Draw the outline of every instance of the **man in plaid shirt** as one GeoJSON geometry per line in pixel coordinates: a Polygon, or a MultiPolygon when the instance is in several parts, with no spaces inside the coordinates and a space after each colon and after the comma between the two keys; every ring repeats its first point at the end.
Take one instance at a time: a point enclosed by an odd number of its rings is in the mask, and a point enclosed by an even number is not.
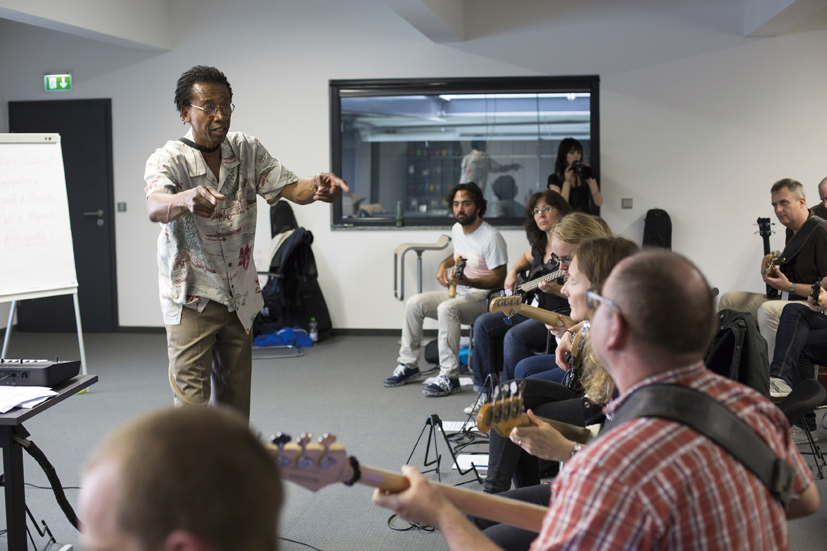
{"type": "MultiPolygon", "coordinates": [[[[559,549],[657,549],[742,550],[788,549],[787,519],[812,514],[819,507],[819,496],[811,474],[791,440],[788,423],[779,409],[753,390],[705,370],[702,360],[715,326],[713,300],[706,281],[694,265],[681,256],[668,252],[643,252],[620,262],[608,279],[601,294],[589,293],[590,302],[596,309],[592,323],[592,345],[595,355],[614,378],[621,397],[605,408],[609,418],[633,391],[652,384],[675,384],[689,387],[712,395],[752,427],[773,452],[793,466],[794,476],[790,505],[786,511],[759,480],[727,452],[699,433],[673,421],[639,417],[618,426],[572,457],[553,484],[551,503],[540,534],[531,546],[532,551],[559,549]]],[[[375,503],[395,510],[400,516],[440,528],[451,549],[493,550],[499,548],[478,531],[444,496],[412,467],[402,467],[412,486],[400,494],[373,493],[375,503]]],[[[558,434],[548,434],[551,447],[573,449],[573,445],[558,434]]]]}

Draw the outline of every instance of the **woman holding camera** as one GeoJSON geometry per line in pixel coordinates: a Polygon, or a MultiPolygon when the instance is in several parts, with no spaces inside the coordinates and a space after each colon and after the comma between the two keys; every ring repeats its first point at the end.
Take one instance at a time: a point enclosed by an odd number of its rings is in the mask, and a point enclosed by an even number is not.
{"type": "Polygon", "coordinates": [[[555,167],[555,173],[548,176],[548,189],[558,192],[567,200],[574,210],[591,214],[598,214],[598,207],[602,206],[602,196],[596,180],[593,176],[590,166],[582,161],[583,148],[581,143],[573,138],[565,138],[560,142],[555,167]]]}

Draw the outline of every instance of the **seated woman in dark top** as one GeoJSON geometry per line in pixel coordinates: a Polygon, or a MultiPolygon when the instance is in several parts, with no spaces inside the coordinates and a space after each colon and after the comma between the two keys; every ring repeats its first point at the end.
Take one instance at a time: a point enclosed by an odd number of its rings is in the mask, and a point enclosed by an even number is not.
{"type": "MultiPolygon", "coordinates": [[[[586,300],[586,291],[600,288],[614,266],[624,258],[638,251],[637,245],[621,236],[585,240],[578,245],[569,269],[569,278],[562,291],[569,300],[572,318],[585,321],[568,330],[560,348],[571,350],[572,333],[586,332],[585,344],[580,351],[579,377],[569,386],[541,380],[527,380],[523,395],[525,406],[535,425],[542,430],[544,423],[534,419],[534,415],[584,427],[592,418],[600,414],[601,407],[607,403],[615,391],[613,380],[591,354],[588,336],[588,320],[594,312],[586,300]]],[[[548,506],[551,486],[540,484],[539,458],[552,461],[565,461],[568,457],[549,457],[541,446],[542,438],[525,438],[514,434],[524,429],[514,428],[510,438],[503,437],[493,430],[489,434],[489,467],[484,486],[484,492],[500,493],[510,489],[512,475],[517,489],[503,494],[508,497],[548,506]],[[535,455],[530,455],[523,447],[531,449],[535,455]]],[[[508,551],[527,550],[537,534],[528,531],[479,519],[471,518],[492,541],[508,551]]],[[[571,366],[561,361],[567,370],[571,366]]],[[[576,449],[573,441],[570,449],[576,449]]]]}
{"type": "MultiPolygon", "coordinates": [[[[475,390],[480,391],[487,376],[492,373],[498,378],[503,366],[504,352],[509,358],[509,363],[515,365],[521,359],[536,352],[544,351],[547,343],[547,332],[544,325],[521,315],[515,315],[507,325],[504,313],[487,313],[477,318],[474,324],[473,369],[475,390]]],[[[550,231],[560,219],[571,212],[571,208],[559,194],[549,191],[541,191],[532,195],[525,210],[525,232],[531,248],[518,258],[508,272],[504,285],[505,289],[513,292],[518,286],[518,274],[529,269],[529,278],[534,279],[561,268],[552,259],[550,231]]],[[[538,293],[539,307],[568,314],[568,303],[560,294],[561,285],[555,282],[540,284],[538,293]]]]}
{"type": "MultiPolygon", "coordinates": [[[[595,178],[589,178],[584,181],[575,171],[572,165],[575,161],[582,162],[583,147],[579,141],[573,138],[566,138],[561,141],[558,149],[558,153],[555,165],[555,172],[548,177],[548,189],[559,193],[567,200],[574,210],[591,214],[597,214],[603,201],[600,189],[595,178]]],[[[581,163],[588,168],[586,163],[581,163]]]]}
{"type": "MultiPolygon", "coordinates": [[[[614,266],[621,260],[637,251],[637,245],[621,236],[583,240],[578,246],[569,266],[569,277],[561,292],[569,299],[572,320],[583,322],[565,331],[560,348],[570,350],[576,333],[582,334],[584,345],[577,355],[582,360],[565,385],[547,381],[527,379],[523,395],[526,409],[531,409],[536,415],[584,427],[588,419],[599,413],[601,407],[607,403],[614,391],[614,385],[609,376],[591,355],[588,337],[588,320],[592,313],[586,304],[586,291],[593,288],[600,288],[614,266]]],[[[483,490],[492,493],[499,493],[509,489],[513,478],[516,488],[540,484],[540,471],[538,459],[524,451],[521,447],[492,430],[489,434],[489,466],[483,490]]],[[[569,369],[568,364],[562,364],[563,369],[569,369]]]]}

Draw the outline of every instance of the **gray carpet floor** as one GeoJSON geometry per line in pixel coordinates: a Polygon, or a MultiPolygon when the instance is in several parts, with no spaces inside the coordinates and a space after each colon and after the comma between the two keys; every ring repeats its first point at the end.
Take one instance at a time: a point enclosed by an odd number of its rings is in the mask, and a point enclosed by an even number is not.
{"type": "MultiPolygon", "coordinates": [[[[381,382],[392,371],[398,348],[398,337],[338,336],[307,350],[300,358],[255,360],[254,367],[251,425],[266,438],[280,430],[296,437],[303,432],[335,434],[348,453],[357,457],[362,464],[394,471],[405,463],[429,415],[436,414],[444,421],[464,421],[463,408],[473,402],[475,395],[469,390],[446,398],[425,398],[418,383],[387,390],[381,382]]],[[[106,432],[133,417],[171,404],[164,334],[86,334],[85,339],[89,371],[101,380],[87,392],[71,398],[25,423],[31,437],[53,463],[73,504],[76,500],[79,474],[86,456],[106,432]]],[[[286,501],[281,526],[281,536],[327,551],[414,550],[442,550],[447,548],[439,533],[414,530],[396,533],[386,525],[390,513],[371,504],[369,487],[334,484],[315,493],[286,483],[286,501]]],[[[38,524],[44,519],[58,540],[81,549],[78,534],[63,516],[50,490],[45,476],[35,462],[25,454],[26,500],[38,524]]],[[[11,337],[8,357],[77,359],[78,352],[76,336],[69,334],[14,333],[11,337]]],[[[827,504],[816,515],[790,523],[791,550],[822,550],[827,542],[827,504]]],[[[441,470],[442,482],[452,484],[471,479],[452,472],[446,455],[441,470]]],[[[425,449],[425,436],[410,463],[422,469],[425,449]]],[[[283,541],[283,551],[309,549],[305,545],[283,541]]],[[[817,481],[823,503],[827,500],[827,481],[817,481]]],[[[42,549],[46,540],[35,535],[36,549],[42,549]]],[[[827,441],[827,430],[818,428],[822,442],[827,441]]],[[[6,549],[5,536],[0,537],[0,549],[6,549]]],[[[5,512],[0,506],[0,522],[5,523],[5,512]]],[[[464,487],[479,490],[474,482],[464,487]]],[[[438,450],[447,453],[442,440],[438,450]]]]}

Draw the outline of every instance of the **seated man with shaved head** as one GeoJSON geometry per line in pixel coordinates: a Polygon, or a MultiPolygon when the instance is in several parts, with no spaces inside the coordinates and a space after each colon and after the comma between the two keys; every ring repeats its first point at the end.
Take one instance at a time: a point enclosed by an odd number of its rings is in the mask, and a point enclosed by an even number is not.
{"type": "MultiPolygon", "coordinates": [[[[714,301],[706,280],[691,262],[671,252],[641,252],[618,263],[599,292],[588,290],[587,301],[595,309],[591,325],[592,351],[614,380],[621,395],[604,409],[610,419],[635,403],[635,393],[652,385],[676,385],[705,393],[730,410],[754,432],[772,454],[789,465],[792,476],[788,507],[784,506],[756,476],[726,450],[684,424],[662,418],[636,417],[618,423],[569,459],[552,485],[552,498],[540,534],[531,546],[532,551],[559,549],[647,549],[764,550],[789,548],[787,519],[811,514],[819,507],[819,495],[811,473],[790,438],[788,422],[780,410],[756,391],[706,370],[702,361],[715,327],[714,301]]],[[[402,467],[412,486],[400,494],[374,493],[374,502],[392,509],[403,518],[439,527],[452,550],[484,551],[498,549],[433,486],[412,467],[402,467]]],[[[549,436],[566,442],[550,425],[549,436]]]]}
{"type": "Polygon", "coordinates": [[[83,474],[79,502],[79,516],[82,523],[82,541],[85,548],[94,551],[229,551],[241,549],[249,551],[276,551],[278,515],[282,500],[282,488],[276,463],[248,428],[246,420],[230,410],[199,408],[183,408],[162,411],[129,423],[108,436],[93,454],[83,474]]]}

